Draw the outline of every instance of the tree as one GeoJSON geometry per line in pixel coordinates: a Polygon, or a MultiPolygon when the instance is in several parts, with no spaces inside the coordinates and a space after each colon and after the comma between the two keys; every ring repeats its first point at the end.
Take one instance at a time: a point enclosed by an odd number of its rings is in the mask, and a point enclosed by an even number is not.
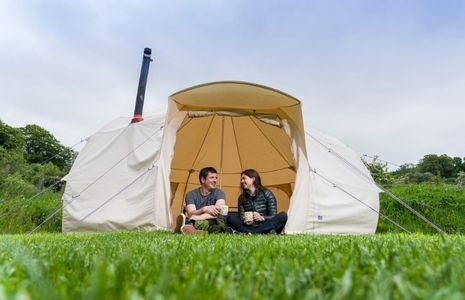
{"type": "Polygon", "coordinates": [[[458,157],[454,157],[453,159],[454,171],[454,176],[452,177],[457,177],[460,171],[465,171],[464,166],[465,168],[465,162],[462,161],[462,158],[458,157]]]}
{"type": "Polygon", "coordinates": [[[455,169],[454,159],[444,154],[440,156],[434,154],[430,154],[424,156],[420,161],[418,165],[418,170],[422,173],[426,173],[428,172],[442,178],[447,178],[456,177],[458,172],[455,172],[456,168],[455,169]]]}
{"type": "Polygon", "coordinates": [[[2,177],[12,173],[13,172],[25,163],[23,155],[23,150],[25,142],[22,132],[18,129],[12,127],[8,125],[0,120],[0,176],[2,177]]]}
{"type": "Polygon", "coordinates": [[[12,127],[0,120],[0,146],[7,150],[17,150],[21,151],[21,150],[24,146],[25,142],[24,137],[21,131],[21,130],[12,127]]]}
{"type": "Polygon", "coordinates": [[[74,151],[62,145],[51,133],[37,125],[28,125],[21,129],[25,139],[24,156],[28,163],[38,163],[42,164],[48,162],[52,163],[62,170],[67,171],[70,169],[75,155],[74,151]]]}

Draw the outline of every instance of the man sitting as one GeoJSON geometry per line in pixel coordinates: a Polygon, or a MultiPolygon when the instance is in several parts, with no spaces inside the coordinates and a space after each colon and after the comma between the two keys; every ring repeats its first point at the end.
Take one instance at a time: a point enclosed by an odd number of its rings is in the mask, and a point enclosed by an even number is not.
{"type": "Polygon", "coordinates": [[[180,214],[177,218],[177,222],[175,232],[186,234],[203,234],[207,232],[213,233],[224,232],[226,228],[226,223],[225,216],[220,216],[220,206],[225,205],[225,201],[226,197],[224,192],[216,187],[217,179],[218,175],[216,170],[212,167],[207,167],[200,170],[199,179],[201,186],[187,193],[185,197],[185,214],[180,214]]]}

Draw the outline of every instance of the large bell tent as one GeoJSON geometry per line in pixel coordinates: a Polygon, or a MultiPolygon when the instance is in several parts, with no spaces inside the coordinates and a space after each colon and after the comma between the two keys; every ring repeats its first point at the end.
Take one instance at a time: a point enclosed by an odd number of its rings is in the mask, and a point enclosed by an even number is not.
{"type": "Polygon", "coordinates": [[[119,118],[111,122],[89,137],[66,178],[66,186],[63,201],[63,232],[91,232],[96,231],[172,229],[175,216],[182,211],[185,193],[199,186],[198,173],[201,168],[211,166],[218,170],[218,186],[225,191],[231,211],[237,210],[237,198],[240,192],[240,174],[244,169],[253,168],[261,174],[263,184],[274,192],[278,201],[278,210],[287,212],[289,217],[285,230],[286,234],[311,233],[334,234],[359,234],[374,233],[377,226],[379,210],[379,190],[357,153],[338,140],[312,128],[304,128],[301,102],[290,95],[269,87],[245,82],[225,81],[198,85],[178,92],[170,96],[166,115],[145,116],[143,121],[131,124],[131,118],[119,118]]]}

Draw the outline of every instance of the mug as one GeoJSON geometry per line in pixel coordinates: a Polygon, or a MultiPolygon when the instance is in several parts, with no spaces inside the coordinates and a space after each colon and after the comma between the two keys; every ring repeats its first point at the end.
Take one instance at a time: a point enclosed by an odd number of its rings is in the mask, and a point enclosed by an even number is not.
{"type": "Polygon", "coordinates": [[[220,214],[224,216],[228,215],[228,208],[230,208],[226,205],[221,205],[220,208],[220,214]]]}
{"type": "Polygon", "coordinates": [[[253,222],[253,212],[251,211],[248,211],[244,212],[244,215],[245,221],[249,222],[253,222]]]}

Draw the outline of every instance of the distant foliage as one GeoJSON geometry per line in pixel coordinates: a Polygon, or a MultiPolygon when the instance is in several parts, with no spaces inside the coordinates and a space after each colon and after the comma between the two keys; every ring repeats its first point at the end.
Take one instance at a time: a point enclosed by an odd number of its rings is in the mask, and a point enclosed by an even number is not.
{"type": "Polygon", "coordinates": [[[456,184],[461,187],[465,187],[465,173],[464,171],[460,171],[458,174],[456,181],[456,184]]]}
{"type": "Polygon", "coordinates": [[[2,121],[0,119],[0,146],[8,151],[13,150],[13,151],[17,150],[21,151],[24,147],[25,141],[24,137],[20,129],[13,128],[2,121]]]}
{"type": "Polygon", "coordinates": [[[380,163],[375,155],[375,157],[372,162],[365,162],[366,165],[375,181],[380,184],[385,185],[393,185],[419,183],[439,183],[460,184],[459,174],[465,171],[465,160],[459,157],[450,157],[445,154],[441,155],[432,154],[428,154],[421,159],[417,165],[413,164],[407,164],[401,165],[396,171],[388,171],[387,164],[380,163]]]}
{"type": "Polygon", "coordinates": [[[367,167],[376,183],[383,185],[390,185],[394,182],[394,177],[389,173],[387,168],[387,164],[379,162],[378,162],[376,157],[375,157],[372,162],[368,162],[364,161],[365,166],[367,167]]]}
{"type": "MultiPolygon", "coordinates": [[[[20,179],[25,182],[36,186],[38,190],[51,186],[62,178],[69,170],[76,155],[73,150],[64,146],[54,138],[55,137],[46,130],[36,125],[28,125],[23,128],[14,128],[6,124],[0,120],[0,184],[10,176],[13,176],[15,181],[20,179]]],[[[53,185],[56,190],[60,189],[61,185],[53,185]]]]}
{"type": "MultiPolygon", "coordinates": [[[[69,170],[76,154],[72,150],[63,146],[46,130],[36,125],[28,125],[23,128],[13,128],[0,120],[0,233],[23,233],[31,230],[38,225],[54,210],[61,206],[61,190],[64,184],[60,180],[69,170]]],[[[51,220],[44,226],[43,230],[57,232],[61,230],[61,212],[55,218],[51,220]]]]}
{"type": "Polygon", "coordinates": [[[56,140],[54,136],[46,130],[36,125],[28,125],[21,129],[24,136],[25,142],[24,152],[26,161],[29,163],[39,163],[50,162],[57,166],[60,169],[67,172],[70,168],[74,158],[74,151],[64,146],[56,140]]]}
{"type": "Polygon", "coordinates": [[[424,173],[428,172],[442,178],[456,177],[458,173],[462,167],[462,162],[461,158],[452,158],[444,154],[439,156],[434,154],[430,154],[424,156],[420,161],[417,167],[420,172],[424,173]]]}

